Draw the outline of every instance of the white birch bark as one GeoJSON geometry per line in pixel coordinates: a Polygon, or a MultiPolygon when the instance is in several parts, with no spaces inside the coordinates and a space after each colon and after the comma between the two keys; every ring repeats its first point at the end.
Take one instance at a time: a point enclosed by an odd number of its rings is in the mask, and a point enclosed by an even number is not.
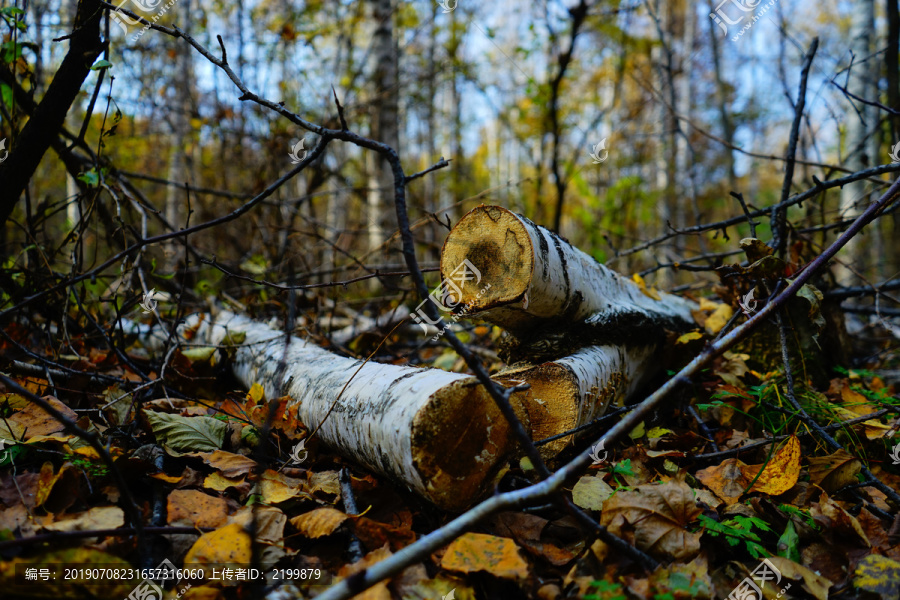
{"type": "Polygon", "coordinates": [[[548,230],[502,207],[483,205],[472,210],[459,221],[445,240],[441,260],[441,272],[447,292],[467,308],[466,313],[489,321],[515,333],[546,325],[548,321],[572,324],[600,313],[628,312],[642,314],[665,325],[668,320],[692,325],[691,309],[695,307],[694,303],[670,294],[644,291],[633,281],[618,274],[548,230]]]}
{"type": "MultiPolygon", "coordinates": [[[[533,440],[538,441],[568,431],[591,422],[603,415],[610,405],[622,405],[656,372],[650,361],[657,349],[655,345],[643,346],[615,346],[604,345],[583,348],[569,356],[539,365],[516,367],[500,373],[494,377],[504,383],[530,383],[532,395],[525,404],[532,430],[533,440]]],[[[540,446],[541,455],[550,459],[572,442],[574,436],[567,436],[540,446]]]]}
{"type": "MultiPolygon", "coordinates": [[[[874,0],[853,0],[852,5],[850,31],[850,50],[853,55],[846,58],[853,61],[851,76],[847,83],[848,91],[865,100],[875,100],[877,96],[873,79],[872,38],[875,31],[874,0]]],[[[845,166],[853,172],[871,167],[878,153],[874,150],[874,140],[880,123],[874,108],[864,103],[847,99],[845,104],[846,136],[844,148],[846,153],[845,166]]],[[[867,205],[866,197],[871,193],[870,184],[864,180],[842,186],[840,194],[840,212],[843,219],[855,219],[861,207],[867,205]]],[[[844,262],[861,274],[867,266],[866,248],[860,243],[862,239],[857,236],[851,239],[844,250],[844,262]]],[[[838,263],[835,272],[838,282],[845,285],[852,285],[858,278],[851,269],[838,263]]]]}
{"type": "MultiPolygon", "coordinates": [[[[290,406],[310,431],[317,428],[320,439],[341,454],[375,472],[399,482],[446,510],[462,510],[491,489],[492,478],[515,448],[514,435],[493,401],[473,377],[439,370],[389,365],[338,356],[294,336],[286,347],[283,333],[245,317],[223,312],[215,316],[193,314],[179,332],[194,345],[227,345],[229,340],[244,338],[236,347],[232,366],[235,376],[248,388],[255,382],[263,386],[268,398],[291,396],[290,406]]],[[[520,405],[524,393],[512,398],[527,426],[527,415],[520,405]]],[[[151,347],[155,338],[143,336],[151,347]]]]}

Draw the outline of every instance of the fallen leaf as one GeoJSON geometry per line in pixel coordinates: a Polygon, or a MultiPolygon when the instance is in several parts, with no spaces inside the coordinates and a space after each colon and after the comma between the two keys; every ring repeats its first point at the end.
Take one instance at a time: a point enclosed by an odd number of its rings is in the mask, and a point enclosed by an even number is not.
{"type": "Polygon", "coordinates": [[[215,528],[220,526],[226,521],[228,514],[228,504],[224,498],[215,497],[196,490],[173,490],[167,498],[167,522],[171,525],[185,525],[203,528],[215,528]]]}
{"type": "Polygon", "coordinates": [[[820,497],[818,502],[810,504],[810,515],[816,520],[821,522],[830,530],[842,536],[842,542],[850,544],[854,536],[863,547],[870,548],[871,543],[865,533],[857,519],[823,493],[820,497]]]}
{"type": "MultiPolygon", "coordinates": [[[[516,512],[504,512],[497,515],[494,522],[494,531],[504,537],[511,537],[518,544],[531,554],[542,558],[551,564],[559,566],[569,563],[577,554],[555,543],[549,542],[551,531],[564,531],[573,538],[580,538],[582,532],[580,528],[560,527],[560,523],[553,523],[536,515],[516,512]]],[[[580,552],[585,544],[579,539],[572,547],[580,552]]]]}
{"type": "Polygon", "coordinates": [[[605,501],[601,521],[613,534],[632,539],[637,547],[656,556],[687,561],[700,551],[700,532],[691,532],[686,529],[702,512],[694,500],[692,489],[685,482],[670,481],[661,485],[646,484],[638,486],[630,491],[620,491],[605,501]]]}
{"type": "MultiPolygon", "coordinates": [[[[834,584],[825,577],[802,565],[783,557],[777,556],[773,556],[768,559],[779,571],[782,577],[793,581],[800,582],[804,590],[813,596],[818,600],[828,600],[828,589],[834,584]]],[[[778,581],[778,586],[783,589],[785,584],[778,581]]]]}
{"type": "Polygon", "coordinates": [[[708,316],[703,326],[710,335],[716,335],[729,321],[733,315],[733,310],[731,306],[723,303],[718,305],[711,315],[708,316]]]}
{"type": "Polygon", "coordinates": [[[224,477],[221,473],[215,472],[206,477],[203,482],[203,487],[217,491],[224,491],[230,487],[238,487],[244,484],[245,480],[243,477],[231,478],[224,477]]]}
{"type": "Polygon", "coordinates": [[[260,481],[260,490],[262,495],[263,501],[268,504],[277,504],[295,498],[300,497],[306,499],[311,499],[310,495],[303,491],[303,481],[299,479],[290,477],[270,469],[265,471],[260,481]]]}
{"type": "Polygon", "coordinates": [[[221,450],[216,450],[212,452],[200,452],[195,454],[203,458],[204,463],[219,471],[226,478],[233,479],[248,473],[255,467],[257,463],[249,457],[221,450]]]}
{"type": "Polygon", "coordinates": [[[308,483],[306,489],[307,492],[318,497],[327,496],[332,501],[336,501],[340,496],[341,490],[338,471],[320,471],[318,472],[309,472],[308,477],[308,483]]]}
{"type": "Polygon", "coordinates": [[[298,516],[290,520],[291,524],[303,535],[313,539],[326,536],[333,533],[350,517],[337,509],[327,508],[318,508],[298,516]]]}
{"type": "Polygon", "coordinates": [[[728,505],[736,503],[749,485],[749,481],[745,476],[742,468],[747,466],[739,460],[731,458],[724,461],[719,465],[700,470],[695,474],[696,478],[712,491],[728,505]]]}
{"type": "Polygon", "coordinates": [[[632,278],[632,279],[638,286],[641,292],[645,295],[655,300],[661,300],[659,293],[655,288],[647,288],[645,281],[640,274],[635,273],[632,278]]]}
{"type": "Polygon", "coordinates": [[[678,337],[676,341],[676,345],[681,344],[686,344],[691,341],[703,338],[703,334],[698,331],[694,331],[692,332],[686,333],[678,337]]]}
{"type": "Polygon", "coordinates": [[[223,422],[212,417],[204,416],[185,417],[180,415],[143,410],[158,442],[178,451],[212,451],[220,448],[224,442],[227,425],[223,422]]]}
{"type": "Polygon", "coordinates": [[[842,449],[840,449],[832,454],[822,457],[812,457],[808,458],[810,480],[812,484],[817,484],[830,494],[846,485],[858,482],[855,475],[862,470],[862,463],[854,456],[842,449]]]}
{"type": "MultiPolygon", "coordinates": [[[[25,440],[40,435],[48,435],[64,431],[64,425],[59,421],[34,403],[29,403],[24,409],[10,416],[6,420],[19,426],[25,431],[25,440]]],[[[47,396],[43,399],[64,416],[73,422],[78,420],[77,414],[67,406],[57,399],[51,396],[47,396]]]]}
{"type": "Polygon", "coordinates": [[[80,531],[106,529],[115,529],[124,526],[124,511],[115,505],[105,507],[96,507],[84,512],[68,515],[48,524],[44,524],[44,529],[57,532],[80,531]]]}
{"type": "MultiPolygon", "coordinates": [[[[340,569],[338,575],[342,577],[346,577],[367,569],[371,566],[391,556],[391,552],[386,548],[380,548],[369,553],[360,560],[350,565],[346,565],[340,569]]],[[[354,600],[392,600],[391,594],[387,586],[388,581],[382,580],[377,583],[365,591],[353,597],[354,600]]]]}
{"type": "Polygon", "coordinates": [[[35,505],[44,507],[48,512],[55,513],[62,512],[77,500],[79,476],[77,471],[71,463],[65,463],[58,472],[54,471],[53,463],[46,462],[42,465],[37,486],[35,500],[35,505]]]}
{"type": "Polygon", "coordinates": [[[367,548],[378,548],[387,545],[393,550],[397,551],[415,542],[416,534],[406,525],[396,526],[365,517],[353,517],[351,526],[354,533],[367,548]]]}
{"type": "Polygon", "coordinates": [[[218,563],[241,566],[245,566],[252,561],[251,538],[241,523],[231,523],[211,532],[203,534],[191,547],[184,559],[185,564],[191,563],[210,564],[218,563]]]}
{"type": "Polygon", "coordinates": [[[244,526],[246,530],[255,527],[257,539],[261,541],[273,544],[280,543],[284,536],[284,528],[287,522],[287,517],[281,510],[276,507],[261,505],[243,507],[228,519],[230,523],[238,523],[244,526]]]}
{"type": "Polygon", "coordinates": [[[452,571],[468,573],[484,571],[498,577],[509,579],[526,579],[529,574],[529,566],[519,553],[519,548],[513,540],[492,535],[473,533],[465,533],[450,544],[441,561],[442,568],[452,571]]]}
{"type": "Polygon", "coordinates": [[[882,600],[896,600],[900,595],[900,563],[883,556],[871,554],[861,560],[854,571],[853,582],[854,587],[877,595],[882,600]]]}
{"type": "Polygon", "coordinates": [[[585,509],[599,511],[602,509],[604,501],[614,494],[614,490],[602,478],[593,476],[582,476],[574,487],[572,491],[573,502],[578,506],[585,509]]]}
{"type": "Polygon", "coordinates": [[[771,457],[769,461],[761,465],[747,465],[742,468],[745,478],[750,481],[755,481],[749,491],[765,493],[771,495],[779,495],[792,488],[799,481],[800,469],[801,449],[799,439],[792,435],[786,441],[771,457]]]}

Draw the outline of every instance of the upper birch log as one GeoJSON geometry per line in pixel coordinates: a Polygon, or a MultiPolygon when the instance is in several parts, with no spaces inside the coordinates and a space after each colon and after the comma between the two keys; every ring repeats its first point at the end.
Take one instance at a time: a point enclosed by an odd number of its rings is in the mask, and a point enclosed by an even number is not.
{"type": "Polygon", "coordinates": [[[496,324],[518,336],[536,327],[578,322],[604,312],[609,319],[614,315],[632,315],[642,320],[651,320],[658,326],[671,326],[675,329],[693,324],[690,301],[669,294],[643,290],[633,281],[616,273],[550,231],[502,207],[481,205],[466,214],[450,232],[443,245],[441,259],[443,302],[448,307],[465,306],[465,312],[496,324]]]}
{"type": "MultiPolygon", "coordinates": [[[[399,482],[446,510],[463,510],[488,492],[494,476],[516,447],[513,432],[491,398],[474,377],[439,370],[389,365],[341,357],[294,336],[286,346],[284,333],[244,317],[225,312],[214,315],[192,315],[179,331],[191,344],[234,346],[233,372],[248,389],[255,382],[263,386],[268,397],[291,396],[290,408],[297,410],[298,417],[311,431],[317,428],[321,440],[351,460],[399,482]],[[244,338],[236,347],[233,340],[244,338]]],[[[520,404],[529,392],[519,392],[510,398],[527,427],[527,415],[520,404]]]]}

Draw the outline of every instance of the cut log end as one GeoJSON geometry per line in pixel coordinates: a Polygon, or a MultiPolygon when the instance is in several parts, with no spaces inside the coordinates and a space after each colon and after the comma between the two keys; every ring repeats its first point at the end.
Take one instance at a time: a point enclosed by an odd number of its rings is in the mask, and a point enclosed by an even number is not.
{"type": "MultiPolygon", "coordinates": [[[[514,368],[500,374],[495,377],[506,385],[525,383],[531,384],[532,398],[525,404],[531,424],[533,439],[537,441],[572,429],[576,426],[577,416],[577,405],[580,399],[578,386],[568,370],[553,363],[546,363],[542,365],[514,368]]],[[[545,458],[555,456],[572,441],[572,436],[567,436],[540,446],[540,453],[545,458]]]]}
{"type": "Polygon", "coordinates": [[[534,266],[534,255],[531,238],[517,215],[502,207],[482,205],[467,213],[457,224],[443,246],[441,256],[441,271],[445,279],[451,280],[462,292],[461,303],[469,307],[470,312],[476,312],[495,306],[500,306],[521,300],[530,285],[534,266]],[[464,281],[451,276],[466,260],[477,270],[480,276],[464,281]]]}
{"type": "MultiPolygon", "coordinates": [[[[471,505],[472,499],[483,496],[497,473],[505,464],[504,459],[515,451],[517,441],[511,427],[484,388],[474,379],[467,381],[458,381],[439,390],[415,417],[412,428],[412,450],[413,462],[431,500],[440,507],[449,510],[461,510],[471,505]]],[[[520,420],[528,431],[529,427],[528,413],[523,406],[531,399],[531,391],[515,393],[510,400],[520,420]]]]}

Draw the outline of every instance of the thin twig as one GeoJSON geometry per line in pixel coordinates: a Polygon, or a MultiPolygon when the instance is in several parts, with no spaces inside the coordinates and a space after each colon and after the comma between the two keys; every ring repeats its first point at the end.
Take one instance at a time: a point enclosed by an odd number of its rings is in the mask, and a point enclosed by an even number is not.
{"type": "MultiPolygon", "coordinates": [[[[805,107],[805,99],[809,72],[819,43],[818,37],[814,37],[804,60],[801,70],[801,79],[790,136],[780,201],[777,206],[783,204],[789,197],[792,183],[801,124],[805,107]]],[[[786,208],[774,208],[772,215],[772,229],[773,235],[772,246],[780,256],[783,256],[787,241],[787,235],[786,208]]]]}

